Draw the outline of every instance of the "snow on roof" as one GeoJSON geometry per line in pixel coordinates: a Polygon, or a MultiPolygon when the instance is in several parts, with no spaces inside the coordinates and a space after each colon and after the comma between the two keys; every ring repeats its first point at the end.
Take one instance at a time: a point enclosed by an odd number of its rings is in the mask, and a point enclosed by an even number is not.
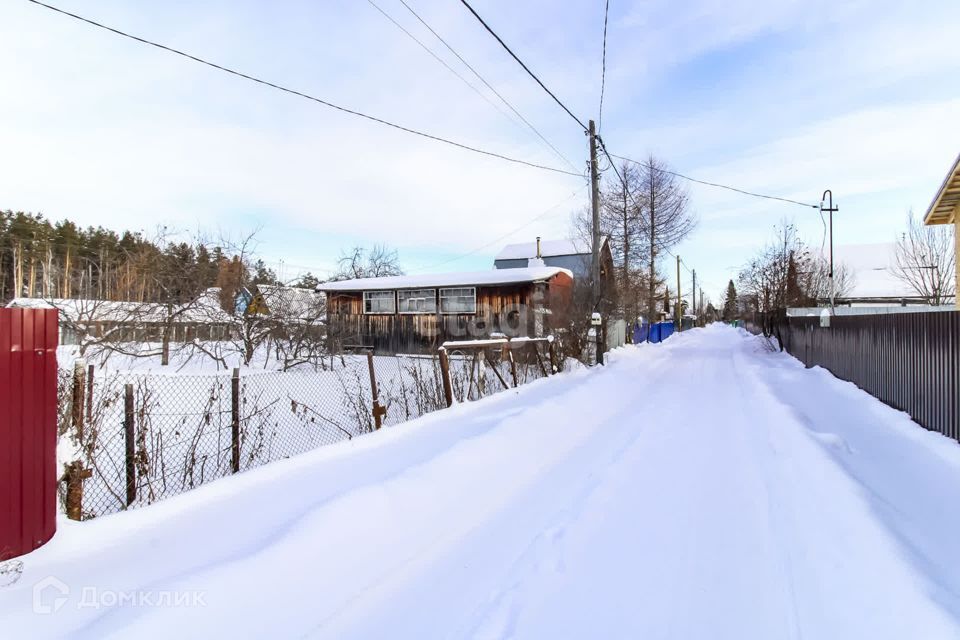
{"type": "MultiPolygon", "coordinates": [[[[541,255],[546,257],[590,254],[592,249],[589,244],[579,239],[567,238],[568,239],[541,240],[541,255]]],[[[536,258],[536,242],[508,244],[495,256],[493,260],[504,260],[527,259],[536,258]]],[[[604,237],[602,243],[607,242],[608,238],[604,237]]]]}
{"type": "Polygon", "coordinates": [[[324,311],[321,305],[323,299],[323,294],[313,290],[304,288],[282,286],[261,284],[257,286],[271,312],[288,318],[309,319],[315,318],[324,311]]]}
{"type": "Polygon", "coordinates": [[[194,300],[184,306],[178,315],[178,321],[182,322],[203,323],[214,323],[227,324],[234,320],[233,316],[223,309],[220,301],[221,287],[212,287],[207,289],[194,300]]]}
{"type": "Polygon", "coordinates": [[[425,287],[478,286],[525,283],[549,279],[560,273],[573,277],[569,270],[557,267],[517,268],[513,269],[498,269],[475,272],[395,276],[356,279],[318,284],[317,291],[352,291],[382,289],[404,289],[425,287]]]}
{"type": "Polygon", "coordinates": [[[154,318],[163,318],[163,306],[158,304],[123,301],[112,301],[92,299],[32,298],[22,297],[14,299],[7,304],[8,308],[54,308],[58,310],[62,317],[74,322],[91,322],[95,321],[106,322],[122,322],[135,317],[143,321],[150,321],[154,318]]]}
{"type": "Polygon", "coordinates": [[[857,298],[914,296],[918,294],[894,274],[896,244],[892,243],[863,244],[837,245],[834,249],[834,259],[836,264],[843,264],[852,271],[855,281],[853,289],[847,296],[857,298]]]}
{"type": "MultiPolygon", "coordinates": [[[[73,323],[104,322],[132,323],[137,322],[164,322],[171,311],[167,306],[159,303],[127,301],[113,301],[93,299],[32,298],[22,297],[11,300],[7,306],[11,308],[54,308],[58,310],[62,319],[73,323]]],[[[205,323],[230,323],[233,319],[219,304],[219,288],[209,288],[194,300],[173,310],[174,322],[205,323]]]]}

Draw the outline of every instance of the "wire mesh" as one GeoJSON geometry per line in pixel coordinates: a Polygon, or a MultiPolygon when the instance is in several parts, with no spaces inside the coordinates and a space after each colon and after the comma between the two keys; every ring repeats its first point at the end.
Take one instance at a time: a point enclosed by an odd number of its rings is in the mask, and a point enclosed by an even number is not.
{"type": "MultiPolygon", "coordinates": [[[[377,405],[382,407],[382,427],[392,427],[447,406],[438,355],[368,355],[364,352],[337,356],[286,371],[243,371],[235,381],[230,371],[216,374],[192,375],[158,373],[93,372],[92,383],[81,385],[85,391],[83,423],[76,425],[73,370],[59,371],[59,421],[62,461],[79,460],[90,473],[83,482],[81,517],[86,519],[150,504],[225,476],[369,433],[376,429],[373,380],[377,405]],[[132,402],[132,412],[128,417],[125,403],[132,402]]],[[[551,364],[534,343],[510,351],[469,349],[449,353],[450,382],[457,402],[476,400],[545,376],[551,364]]],[[[66,509],[66,487],[61,482],[61,495],[66,509]]]]}

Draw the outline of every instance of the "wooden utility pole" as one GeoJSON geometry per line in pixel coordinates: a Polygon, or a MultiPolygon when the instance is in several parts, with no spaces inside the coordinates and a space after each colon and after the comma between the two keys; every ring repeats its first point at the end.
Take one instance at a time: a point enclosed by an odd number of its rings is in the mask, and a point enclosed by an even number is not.
{"type": "MultiPolygon", "coordinates": [[[[591,184],[592,228],[592,266],[591,270],[592,286],[593,312],[599,311],[601,291],[600,274],[600,212],[599,175],[597,159],[597,153],[596,134],[594,120],[589,120],[589,139],[591,184]]],[[[594,328],[596,335],[597,364],[603,364],[602,325],[594,328]]],[[[606,317],[601,320],[606,322],[606,317]]]]}
{"type": "Polygon", "coordinates": [[[675,308],[675,314],[677,321],[676,331],[682,331],[682,318],[681,295],[681,275],[680,270],[681,264],[681,260],[679,255],[676,256],[677,268],[677,296],[675,308]]]}
{"type": "Polygon", "coordinates": [[[696,273],[695,268],[692,272],[691,304],[693,314],[699,318],[699,315],[697,305],[697,292],[696,277],[696,273]]]}

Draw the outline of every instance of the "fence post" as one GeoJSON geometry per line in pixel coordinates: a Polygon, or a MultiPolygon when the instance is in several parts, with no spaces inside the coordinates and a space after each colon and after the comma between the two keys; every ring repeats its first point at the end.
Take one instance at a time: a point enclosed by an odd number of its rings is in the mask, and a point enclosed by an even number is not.
{"type": "Polygon", "coordinates": [[[538,347],[536,343],[532,343],[532,347],[535,355],[540,369],[544,377],[548,377],[548,374],[538,347]]]}
{"type": "Polygon", "coordinates": [[[512,347],[508,353],[509,360],[512,379],[514,388],[518,387],[518,382],[516,364],[512,347]]]}
{"type": "Polygon", "coordinates": [[[72,520],[79,521],[82,519],[83,485],[83,481],[92,476],[92,470],[83,468],[83,462],[78,460],[64,465],[65,469],[63,479],[67,487],[66,506],[67,517],[72,520]]]}
{"type": "Polygon", "coordinates": [[[83,444],[84,440],[84,407],[85,377],[85,364],[82,359],[78,359],[74,364],[72,395],[72,410],[71,414],[72,424],[76,434],[77,441],[83,444]]]}
{"type": "Polygon", "coordinates": [[[382,417],[386,414],[386,409],[379,404],[378,397],[378,392],[375,374],[373,351],[367,350],[367,357],[370,381],[372,397],[372,412],[375,423],[375,427],[378,431],[382,426],[382,417]]]}
{"type": "Polygon", "coordinates": [[[88,365],[86,382],[87,386],[86,397],[86,423],[88,424],[92,423],[93,404],[93,391],[95,366],[92,364],[88,365]]]}
{"type": "Polygon", "coordinates": [[[549,346],[549,355],[551,367],[551,370],[553,374],[559,373],[559,369],[557,363],[555,341],[550,339],[549,346]]]}
{"type": "Polygon", "coordinates": [[[136,481],[135,448],[134,407],[134,393],[133,384],[125,384],[124,402],[125,459],[126,483],[126,506],[130,506],[136,498],[136,481]]]}
{"type": "Polygon", "coordinates": [[[233,474],[239,472],[240,468],[240,402],[239,398],[240,392],[240,369],[234,367],[231,380],[231,465],[233,474]]]}
{"type": "Polygon", "coordinates": [[[441,347],[439,350],[440,364],[444,395],[448,407],[452,406],[453,400],[452,386],[449,365],[448,355],[445,348],[441,347]]]}

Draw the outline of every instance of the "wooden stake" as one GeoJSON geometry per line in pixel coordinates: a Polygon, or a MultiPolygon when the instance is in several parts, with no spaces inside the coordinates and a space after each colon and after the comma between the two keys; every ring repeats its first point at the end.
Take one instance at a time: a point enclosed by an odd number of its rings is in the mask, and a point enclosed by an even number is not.
{"type": "Polygon", "coordinates": [[[439,350],[440,363],[444,394],[446,402],[448,407],[452,406],[453,402],[453,396],[448,355],[445,349],[441,347],[439,350]]]}
{"type": "Polygon", "coordinates": [[[375,374],[373,351],[368,351],[367,356],[371,390],[373,404],[372,412],[375,424],[375,427],[378,431],[382,426],[382,418],[386,413],[386,409],[379,404],[378,397],[378,392],[375,374]]]}

